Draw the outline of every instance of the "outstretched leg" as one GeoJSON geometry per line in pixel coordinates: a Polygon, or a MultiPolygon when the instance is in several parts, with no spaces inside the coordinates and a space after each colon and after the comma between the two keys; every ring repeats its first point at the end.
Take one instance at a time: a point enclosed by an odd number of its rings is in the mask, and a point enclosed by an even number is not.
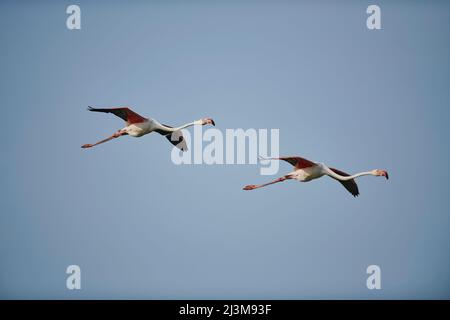
{"type": "Polygon", "coordinates": [[[115,138],[117,138],[123,135],[127,135],[128,134],[124,131],[120,130],[119,131],[115,133],[111,136],[94,144],[85,144],[80,148],[90,148],[102,143],[106,142],[115,138]]]}
{"type": "Polygon", "coordinates": [[[264,184],[258,185],[248,185],[243,188],[243,190],[252,190],[263,187],[280,182],[290,179],[292,179],[292,177],[288,175],[281,177],[270,182],[264,184]]]}

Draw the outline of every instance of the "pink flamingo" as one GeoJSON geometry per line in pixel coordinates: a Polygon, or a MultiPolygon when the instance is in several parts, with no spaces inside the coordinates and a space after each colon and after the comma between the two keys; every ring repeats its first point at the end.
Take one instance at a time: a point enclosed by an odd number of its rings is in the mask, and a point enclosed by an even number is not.
{"type": "Polygon", "coordinates": [[[152,132],[156,132],[164,136],[176,147],[183,151],[187,151],[187,146],[180,130],[195,125],[205,125],[210,124],[214,126],[215,124],[214,120],[210,118],[205,118],[188,123],[178,127],[173,127],[162,124],[155,120],[150,118],[146,118],[141,116],[127,107],[113,108],[96,108],[88,107],[88,111],[108,113],[112,113],[122,119],[126,122],[126,127],[117,131],[116,133],[105,139],[93,144],[84,144],[81,148],[90,148],[118,137],[125,135],[129,135],[135,137],[140,137],[152,132]]]}
{"type": "Polygon", "coordinates": [[[257,185],[248,185],[243,188],[243,190],[252,190],[287,180],[292,179],[302,182],[307,182],[321,177],[326,175],[338,181],[355,197],[359,195],[358,187],[354,179],[358,177],[367,175],[378,176],[382,176],[389,180],[388,171],[377,169],[352,175],[351,175],[336,169],[328,167],[322,163],[318,163],[299,157],[282,157],[278,158],[261,158],[264,160],[283,160],[288,162],[294,166],[294,170],[288,174],[265,184],[257,185]]]}

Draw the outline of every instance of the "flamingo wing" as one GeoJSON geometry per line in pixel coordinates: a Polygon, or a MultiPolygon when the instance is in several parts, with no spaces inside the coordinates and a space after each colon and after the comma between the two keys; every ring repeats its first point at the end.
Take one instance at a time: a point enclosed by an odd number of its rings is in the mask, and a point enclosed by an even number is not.
{"type": "Polygon", "coordinates": [[[113,113],[113,114],[127,122],[127,124],[141,123],[146,121],[149,120],[145,118],[130,109],[126,107],[116,108],[94,108],[89,106],[88,109],[89,111],[98,112],[109,113],[113,113]]]}
{"type": "MultiPolygon", "coordinates": [[[[349,180],[345,181],[338,180],[336,179],[338,181],[355,197],[356,197],[360,194],[359,193],[358,187],[354,179],[349,180]]],[[[346,173],[341,171],[334,168],[329,168],[334,172],[342,176],[350,176],[350,175],[346,173]]]]}
{"type": "MultiPolygon", "coordinates": [[[[166,137],[170,143],[179,149],[184,152],[188,150],[186,142],[184,138],[181,130],[176,131],[174,132],[170,131],[166,131],[163,129],[156,129],[154,131],[166,137]]],[[[163,124],[162,125],[169,128],[173,127],[163,124]]]]}
{"type": "Polygon", "coordinates": [[[301,169],[314,166],[317,164],[313,162],[304,158],[298,157],[281,157],[276,159],[282,160],[288,162],[292,165],[298,169],[301,169]]]}

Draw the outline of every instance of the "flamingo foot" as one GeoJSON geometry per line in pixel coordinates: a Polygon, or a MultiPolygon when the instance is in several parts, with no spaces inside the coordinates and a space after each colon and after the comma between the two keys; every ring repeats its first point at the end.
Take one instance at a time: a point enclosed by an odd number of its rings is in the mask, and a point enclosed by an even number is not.
{"type": "Polygon", "coordinates": [[[244,187],[243,190],[253,190],[257,188],[257,186],[255,185],[248,185],[244,187]]]}
{"type": "Polygon", "coordinates": [[[83,144],[85,145],[81,146],[81,148],[90,148],[94,146],[91,144],[83,144]]]}

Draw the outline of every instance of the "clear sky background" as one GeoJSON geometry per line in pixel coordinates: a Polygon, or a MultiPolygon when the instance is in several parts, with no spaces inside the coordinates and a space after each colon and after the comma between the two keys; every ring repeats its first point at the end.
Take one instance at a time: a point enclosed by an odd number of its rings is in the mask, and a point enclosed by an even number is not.
{"type": "MultiPolygon", "coordinates": [[[[228,299],[255,298],[285,299],[320,298],[450,298],[450,220],[448,183],[450,106],[450,3],[446,1],[193,1],[74,1],[0,1],[0,91],[3,122],[1,128],[0,298],[144,298],[228,299]],[[259,176],[259,165],[204,165],[176,166],[170,161],[171,145],[156,133],[139,139],[124,137],[89,150],[80,149],[81,144],[94,142],[123,127],[122,121],[112,115],[86,112],[86,106],[130,106],[139,113],[176,126],[205,116],[214,117],[218,128],[280,128],[280,154],[305,156],[352,173],[377,168],[388,169],[391,180],[364,176],[358,181],[361,195],[354,199],[340,184],[326,177],[309,183],[288,182],[251,192],[240,190],[245,184],[265,182],[276,176],[259,176]],[[72,32],[66,28],[66,6],[78,3],[82,12],[82,30],[72,32]],[[82,269],[82,289],[70,291],[66,289],[66,268],[73,263],[82,269]],[[367,5],[379,4],[382,14],[382,30],[371,31],[366,28],[367,5]],[[366,289],[366,267],[373,264],[382,267],[382,290],[366,289]]],[[[290,165],[282,163],[279,176],[290,171],[290,165]]]]}

